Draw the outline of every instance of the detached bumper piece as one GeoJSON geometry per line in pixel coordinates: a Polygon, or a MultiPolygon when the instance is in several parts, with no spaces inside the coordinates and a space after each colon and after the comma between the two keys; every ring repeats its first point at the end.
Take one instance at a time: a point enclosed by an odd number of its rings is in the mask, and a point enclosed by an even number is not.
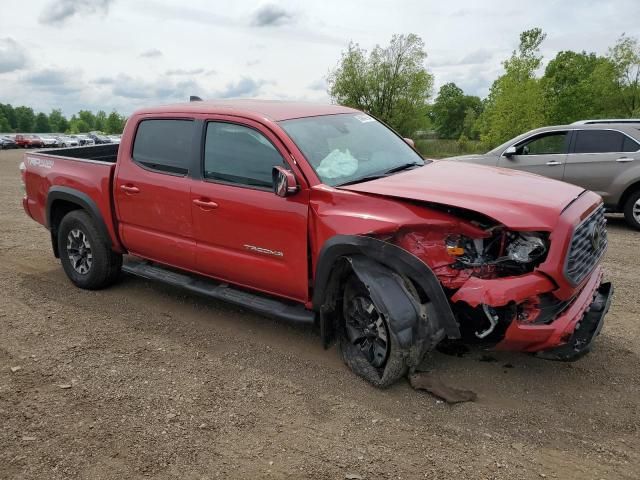
{"type": "Polygon", "coordinates": [[[550,360],[563,361],[575,361],[590,351],[595,337],[599,334],[604,322],[604,318],[609,309],[611,302],[614,288],[609,282],[600,284],[595,295],[594,300],[579,322],[578,322],[572,335],[566,343],[558,347],[535,353],[538,357],[550,360]]]}

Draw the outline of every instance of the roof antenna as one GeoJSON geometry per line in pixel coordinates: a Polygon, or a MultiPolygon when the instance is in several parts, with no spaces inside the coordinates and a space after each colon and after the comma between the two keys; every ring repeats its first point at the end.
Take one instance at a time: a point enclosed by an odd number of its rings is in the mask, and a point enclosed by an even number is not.
{"type": "Polygon", "coordinates": [[[189,98],[189,101],[192,102],[199,101],[203,101],[201,100],[203,99],[198,96],[191,95],[189,98]]]}

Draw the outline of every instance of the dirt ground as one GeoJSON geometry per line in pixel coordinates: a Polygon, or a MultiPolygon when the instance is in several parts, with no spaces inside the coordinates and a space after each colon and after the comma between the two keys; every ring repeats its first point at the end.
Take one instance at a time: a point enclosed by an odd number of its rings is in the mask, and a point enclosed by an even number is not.
{"type": "Polygon", "coordinates": [[[439,376],[452,386],[476,391],[477,402],[449,406],[403,382],[381,392],[354,376],[342,363],[335,349],[324,351],[315,332],[268,319],[229,305],[205,299],[127,275],[115,287],[93,293],[72,287],[51,252],[48,232],[23,214],[18,169],[22,151],[0,151],[0,478],[69,478],[114,479],[147,477],[192,479],[219,478],[344,478],[597,479],[640,479],[640,295],[640,233],[630,231],[618,217],[609,218],[610,246],[605,262],[608,277],[616,286],[614,302],[594,351],[574,364],[555,363],[523,355],[492,352],[488,362],[484,351],[474,350],[462,358],[435,353],[432,359],[439,376]]]}

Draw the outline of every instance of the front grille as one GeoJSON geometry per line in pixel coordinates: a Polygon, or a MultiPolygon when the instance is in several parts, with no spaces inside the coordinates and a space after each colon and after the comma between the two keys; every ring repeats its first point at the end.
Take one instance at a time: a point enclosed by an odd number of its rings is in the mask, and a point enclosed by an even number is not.
{"type": "Polygon", "coordinates": [[[569,250],[565,270],[565,274],[568,280],[574,285],[580,283],[595,267],[607,248],[606,220],[604,214],[604,207],[602,204],[593,212],[580,224],[575,228],[569,250]]]}

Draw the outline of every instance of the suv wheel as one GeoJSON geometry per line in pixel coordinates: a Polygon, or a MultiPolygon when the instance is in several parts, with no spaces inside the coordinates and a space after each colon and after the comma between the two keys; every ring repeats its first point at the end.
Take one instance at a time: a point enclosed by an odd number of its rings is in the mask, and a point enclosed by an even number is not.
{"type": "Polygon", "coordinates": [[[407,368],[404,357],[401,353],[395,338],[391,335],[386,321],[374,303],[367,289],[357,277],[351,275],[345,286],[343,301],[343,329],[340,339],[340,347],[343,359],[353,372],[365,379],[374,385],[382,388],[390,386],[406,374],[407,368]]]}
{"type": "Polygon", "coordinates": [[[84,210],[74,210],[66,215],[62,220],[58,229],[58,249],[63,269],[71,281],[77,286],[84,289],[98,289],[106,287],[115,282],[119,275],[122,263],[122,255],[113,252],[108,246],[107,240],[98,231],[89,215],[84,210]]]}
{"type": "Polygon", "coordinates": [[[625,203],[624,212],[626,222],[632,227],[636,229],[640,230],[640,189],[632,193],[625,203]]]}

